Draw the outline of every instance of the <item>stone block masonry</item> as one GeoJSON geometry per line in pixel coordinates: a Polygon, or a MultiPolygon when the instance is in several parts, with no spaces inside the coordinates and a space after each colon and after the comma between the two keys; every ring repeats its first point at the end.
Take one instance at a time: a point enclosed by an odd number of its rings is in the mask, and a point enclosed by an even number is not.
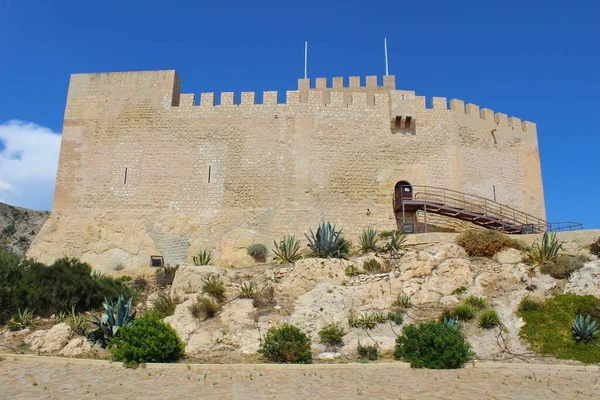
{"type": "MultiPolygon", "coordinates": [[[[326,218],[342,228],[353,242],[364,227],[373,226],[380,230],[396,229],[398,222],[392,206],[395,184],[400,181],[452,189],[493,199],[542,219],[546,218],[535,124],[459,100],[435,97],[430,100],[406,90],[397,90],[394,76],[366,78],[299,80],[297,90],[286,91],[286,103],[278,103],[278,92],[264,91],[262,104],[256,104],[256,93],[180,94],[180,80],[175,71],[138,72],[72,75],[69,87],[53,211],[28,253],[46,263],[64,255],[79,257],[107,273],[118,263],[137,269],[149,266],[150,255],[164,255],[167,263],[191,262],[191,257],[201,249],[210,249],[220,265],[235,265],[245,258],[243,248],[254,241],[268,245],[285,234],[303,234],[326,218]]],[[[430,230],[449,231],[457,228],[454,221],[439,217],[431,220],[430,230]]]]}

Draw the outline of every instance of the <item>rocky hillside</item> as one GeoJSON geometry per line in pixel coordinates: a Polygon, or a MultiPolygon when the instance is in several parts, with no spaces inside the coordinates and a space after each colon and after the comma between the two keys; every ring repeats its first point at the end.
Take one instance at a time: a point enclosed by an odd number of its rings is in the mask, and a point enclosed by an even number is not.
{"type": "Polygon", "coordinates": [[[0,247],[20,254],[24,254],[48,217],[51,212],[45,211],[36,211],[0,203],[0,247]]]}

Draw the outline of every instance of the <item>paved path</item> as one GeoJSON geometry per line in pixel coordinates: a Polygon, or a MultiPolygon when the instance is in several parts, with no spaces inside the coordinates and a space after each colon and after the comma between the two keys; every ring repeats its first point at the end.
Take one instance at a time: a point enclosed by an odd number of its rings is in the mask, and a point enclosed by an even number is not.
{"type": "Polygon", "coordinates": [[[5,356],[4,361],[0,362],[0,399],[145,399],[149,398],[172,399],[329,399],[337,398],[398,399],[600,399],[600,368],[516,365],[488,365],[458,370],[412,370],[401,364],[283,366],[267,365],[231,365],[151,366],[135,369],[125,369],[118,364],[83,360],[35,360],[5,356]]]}

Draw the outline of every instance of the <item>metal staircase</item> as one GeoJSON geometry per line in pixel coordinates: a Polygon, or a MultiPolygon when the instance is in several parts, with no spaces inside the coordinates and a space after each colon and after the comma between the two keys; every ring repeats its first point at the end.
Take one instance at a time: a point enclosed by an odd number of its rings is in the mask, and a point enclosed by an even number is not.
{"type": "Polygon", "coordinates": [[[551,223],[489,199],[443,188],[424,186],[401,185],[397,188],[394,200],[394,211],[402,214],[402,222],[404,226],[406,212],[424,211],[425,219],[425,232],[427,232],[427,213],[429,212],[471,222],[480,226],[501,231],[512,234],[542,233],[546,231],[557,231],[578,230],[582,229],[582,223],[566,222],[551,223]]]}

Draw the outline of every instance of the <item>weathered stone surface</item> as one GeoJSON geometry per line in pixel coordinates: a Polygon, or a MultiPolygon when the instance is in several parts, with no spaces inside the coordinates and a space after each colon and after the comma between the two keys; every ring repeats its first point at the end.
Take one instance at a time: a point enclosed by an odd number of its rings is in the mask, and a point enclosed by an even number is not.
{"type": "Polygon", "coordinates": [[[569,279],[564,289],[565,292],[571,292],[580,295],[592,295],[600,298],[600,259],[586,263],[580,270],[574,272],[569,279]]]}
{"type": "Polygon", "coordinates": [[[56,352],[65,346],[72,335],[72,329],[65,323],[61,323],[54,326],[49,330],[44,330],[33,332],[24,339],[24,342],[29,345],[29,350],[38,350],[42,353],[51,353],[56,352]]]}
{"type": "Polygon", "coordinates": [[[281,291],[289,294],[293,296],[297,296],[305,293],[315,287],[318,283],[325,282],[330,282],[339,285],[346,280],[345,271],[347,261],[336,259],[326,259],[310,258],[298,261],[295,265],[294,270],[281,280],[281,291]]]}
{"type": "Polygon", "coordinates": [[[319,354],[314,358],[318,359],[323,360],[332,360],[338,358],[342,356],[342,354],[337,352],[324,352],[319,354]]]}
{"type": "Polygon", "coordinates": [[[449,259],[444,261],[437,266],[430,277],[423,286],[422,291],[427,291],[431,293],[436,293],[441,296],[445,295],[449,295],[456,289],[462,286],[467,286],[473,282],[473,274],[471,270],[471,265],[469,260],[456,258],[457,259],[449,259]]]}
{"type": "Polygon", "coordinates": [[[74,338],[69,341],[60,352],[59,354],[66,356],[74,356],[83,354],[89,352],[92,348],[92,346],[85,338],[80,337],[74,338]]]}
{"type": "Polygon", "coordinates": [[[222,276],[224,279],[224,272],[222,268],[208,265],[209,266],[180,266],[176,273],[171,289],[171,297],[183,296],[187,294],[201,292],[201,290],[203,283],[202,279],[205,278],[211,274],[216,274],[222,276]]]}
{"type": "Polygon", "coordinates": [[[525,256],[523,252],[519,250],[511,248],[508,248],[501,251],[494,256],[495,260],[502,264],[517,264],[522,262],[525,256]]]}
{"type": "Polygon", "coordinates": [[[446,259],[453,258],[466,258],[467,255],[464,249],[460,246],[453,243],[445,243],[429,247],[423,251],[432,255],[435,261],[439,262],[446,259]]]}
{"type": "Polygon", "coordinates": [[[290,323],[298,327],[306,333],[310,335],[316,341],[318,337],[318,331],[325,325],[329,323],[339,323],[341,326],[348,327],[348,317],[350,310],[350,303],[351,299],[338,287],[329,282],[324,282],[319,284],[312,290],[300,296],[297,301],[293,314],[289,318],[290,323]]]}
{"type": "Polygon", "coordinates": [[[451,295],[447,296],[441,297],[439,301],[441,305],[446,306],[453,306],[458,304],[459,302],[458,298],[456,296],[451,295]]]}

